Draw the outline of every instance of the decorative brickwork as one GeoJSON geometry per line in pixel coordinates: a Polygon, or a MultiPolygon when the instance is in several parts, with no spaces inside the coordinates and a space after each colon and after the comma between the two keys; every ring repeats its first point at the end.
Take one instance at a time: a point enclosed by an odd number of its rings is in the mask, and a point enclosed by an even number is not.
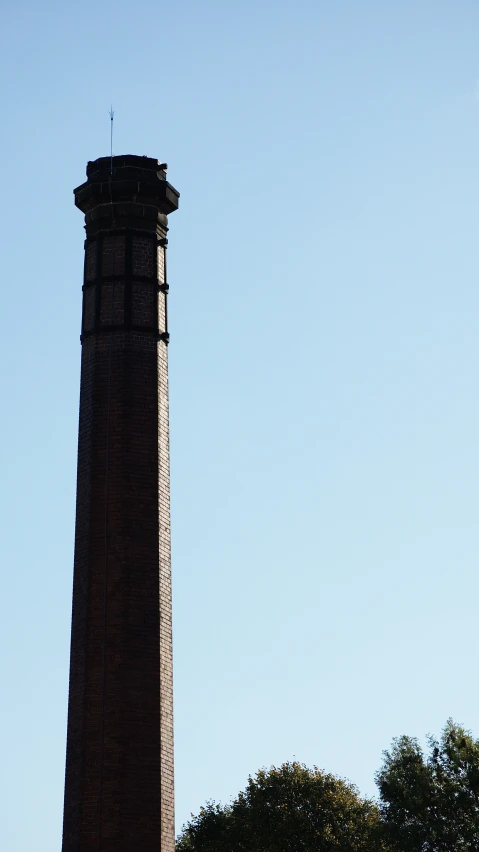
{"type": "Polygon", "coordinates": [[[155,247],[153,242],[148,238],[137,236],[133,236],[133,276],[145,276],[152,277],[156,275],[155,262],[155,247]]]}
{"type": "Polygon", "coordinates": [[[101,272],[102,276],[121,275],[125,272],[125,236],[105,236],[102,245],[102,259],[101,272]]]}
{"type": "Polygon", "coordinates": [[[97,252],[97,245],[96,241],[92,241],[86,246],[85,255],[85,281],[88,282],[93,280],[96,276],[97,252]]]}
{"type": "Polygon", "coordinates": [[[93,331],[95,318],[95,290],[91,287],[86,287],[84,291],[83,320],[83,329],[85,332],[89,332],[93,331]]]}
{"type": "Polygon", "coordinates": [[[174,852],[173,721],[169,473],[168,364],[164,242],[167,234],[167,214],[176,209],[178,196],[157,162],[146,157],[114,157],[111,181],[109,157],[88,164],[88,181],[75,191],[76,204],[85,212],[87,233],[82,328],[82,353],[72,628],[63,843],[63,852],[174,852]]]}
{"type": "Polygon", "coordinates": [[[155,312],[157,293],[156,282],[133,282],[132,313],[132,321],[134,325],[143,326],[152,326],[155,322],[155,312]]]}
{"type": "Polygon", "coordinates": [[[124,321],[125,281],[115,281],[113,282],[103,282],[101,286],[100,321],[100,325],[123,325],[124,321]]]}

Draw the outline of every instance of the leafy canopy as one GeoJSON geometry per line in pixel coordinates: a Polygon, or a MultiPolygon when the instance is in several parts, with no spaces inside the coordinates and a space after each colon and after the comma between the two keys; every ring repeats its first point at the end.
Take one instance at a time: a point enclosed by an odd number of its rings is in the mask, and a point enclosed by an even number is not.
{"type": "Polygon", "coordinates": [[[471,733],[449,720],[438,740],[429,735],[426,755],[415,738],[404,736],[394,740],[391,750],[384,752],[384,764],[376,776],[381,802],[380,808],[385,837],[392,849],[398,852],[471,852],[479,850],[479,741],[472,738],[471,733]]]}
{"type": "Polygon", "coordinates": [[[428,736],[426,750],[422,749],[417,739],[405,736],[395,739],[390,750],[384,752],[382,767],[376,775],[380,798],[379,806],[370,800],[361,798],[353,785],[337,777],[297,763],[288,763],[259,772],[248,780],[246,788],[227,807],[209,803],[184,828],[177,845],[177,852],[479,852],[479,741],[461,726],[449,719],[439,739],[428,736]]]}
{"type": "Polygon", "coordinates": [[[379,837],[380,817],[376,805],[369,800],[360,798],[354,786],[339,778],[294,762],[258,772],[249,779],[245,790],[238,795],[230,805],[225,806],[209,803],[184,828],[176,846],[177,852],[379,852],[384,848],[379,837]]]}

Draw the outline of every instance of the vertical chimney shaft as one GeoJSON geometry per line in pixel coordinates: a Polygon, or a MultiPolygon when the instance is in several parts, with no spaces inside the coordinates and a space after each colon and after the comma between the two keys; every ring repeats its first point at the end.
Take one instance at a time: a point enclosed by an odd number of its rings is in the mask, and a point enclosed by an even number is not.
{"type": "Polygon", "coordinates": [[[82,349],[74,571],[63,842],[62,852],[174,852],[173,737],[169,474],[167,281],[166,276],[167,215],[177,209],[179,193],[166,181],[165,165],[144,156],[103,157],[87,165],[87,181],[75,190],[75,205],[85,213],[86,230],[82,328],[82,349]]]}

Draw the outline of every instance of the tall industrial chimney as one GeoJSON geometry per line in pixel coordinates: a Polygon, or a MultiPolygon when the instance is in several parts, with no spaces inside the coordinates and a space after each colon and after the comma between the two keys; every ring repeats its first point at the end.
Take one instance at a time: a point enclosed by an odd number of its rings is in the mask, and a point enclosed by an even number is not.
{"type": "Polygon", "coordinates": [[[85,214],[86,232],[81,343],[82,347],[74,572],[63,838],[63,852],[174,852],[173,724],[168,386],[168,333],[166,257],[168,215],[177,209],[179,194],[166,180],[166,165],[147,157],[128,155],[101,158],[87,164],[87,181],[74,190],[76,206],[85,214]]]}

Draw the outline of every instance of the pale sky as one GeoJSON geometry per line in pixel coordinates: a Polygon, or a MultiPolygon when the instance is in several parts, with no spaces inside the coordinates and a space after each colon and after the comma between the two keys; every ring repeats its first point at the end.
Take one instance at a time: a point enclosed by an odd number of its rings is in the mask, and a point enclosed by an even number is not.
{"type": "Polygon", "coordinates": [[[479,421],[479,100],[479,5],[471,0],[341,0],[337,2],[260,0],[125,4],[121,2],[39,3],[17,1],[2,9],[0,56],[2,87],[0,150],[2,164],[0,385],[2,389],[0,518],[0,683],[2,843],[6,852],[50,852],[61,844],[71,605],[84,225],[71,191],[84,180],[86,161],[109,153],[109,104],[115,106],[115,153],[145,154],[168,161],[170,182],[181,192],[180,209],[170,220],[169,277],[177,828],[208,799],[227,801],[257,768],[295,758],[351,779],[366,794],[375,794],[374,773],[394,735],[438,732],[449,715],[479,734],[477,660],[479,421]]]}

